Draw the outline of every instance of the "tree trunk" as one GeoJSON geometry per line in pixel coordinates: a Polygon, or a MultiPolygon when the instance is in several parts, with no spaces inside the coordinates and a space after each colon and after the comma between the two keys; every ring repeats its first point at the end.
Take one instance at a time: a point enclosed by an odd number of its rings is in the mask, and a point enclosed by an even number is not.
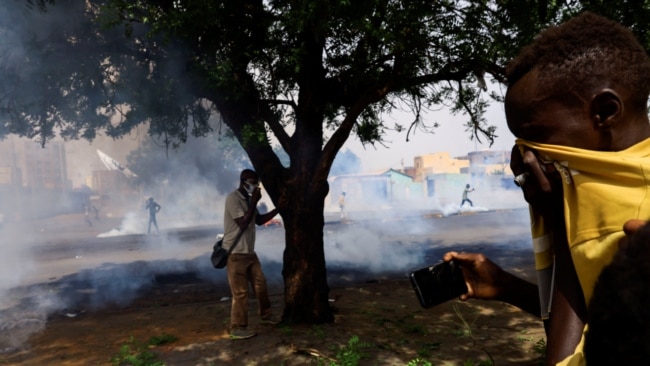
{"type": "Polygon", "coordinates": [[[287,217],[283,216],[286,235],[286,244],[283,261],[284,262],[283,273],[285,288],[284,294],[285,298],[284,320],[294,323],[302,323],[313,324],[333,322],[334,318],[332,310],[329,304],[329,290],[324,252],[323,232],[324,224],[324,218],[323,214],[324,204],[322,199],[314,199],[314,205],[307,205],[299,200],[294,201],[287,217]]]}

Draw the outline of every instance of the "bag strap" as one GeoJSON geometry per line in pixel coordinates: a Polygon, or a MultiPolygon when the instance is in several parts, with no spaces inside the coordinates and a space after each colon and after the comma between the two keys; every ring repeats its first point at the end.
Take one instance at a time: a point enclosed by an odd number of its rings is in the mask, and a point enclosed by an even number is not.
{"type": "MultiPolygon", "coordinates": [[[[230,247],[227,252],[227,255],[231,255],[230,254],[238,243],[244,231],[243,227],[242,229],[241,227],[240,230],[234,242],[230,247]]],[[[247,201],[247,208],[251,207],[250,206],[248,200],[247,201]]],[[[249,224],[250,226],[250,223],[249,224]]]]}
{"type": "Polygon", "coordinates": [[[234,243],[230,247],[227,252],[227,255],[229,255],[233,250],[238,243],[244,231],[244,229],[240,229],[240,230],[236,238],[234,243]]]}

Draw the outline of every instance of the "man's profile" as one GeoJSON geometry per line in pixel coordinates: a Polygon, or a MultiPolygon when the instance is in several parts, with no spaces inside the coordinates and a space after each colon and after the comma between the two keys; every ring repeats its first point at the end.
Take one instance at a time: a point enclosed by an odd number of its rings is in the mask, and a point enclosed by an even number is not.
{"type": "Polygon", "coordinates": [[[627,219],[650,217],[650,192],[645,177],[650,159],[650,126],[647,113],[647,103],[650,92],[650,58],[628,28],[593,13],[584,13],[560,25],[546,29],[507,66],[508,88],[505,99],[506,121],[517,140],[512,152],[511,167],[515,176],[527,176],[520,186],[530,206],[533,242],[538,278],[538,287],[506,273],[480,254],[448,253],[444,260],[462,261],[465,277],[470,279],[468,294],[460,298],[496,299],[508,302],[545,319],[547,335],[547,364],[584,365],[582,330],[588,319],[587,306],[600,270],[610,262],[624,234],[622,228],[627,219]],[[539,293],[539,304],[530,302],[539,293]]]}

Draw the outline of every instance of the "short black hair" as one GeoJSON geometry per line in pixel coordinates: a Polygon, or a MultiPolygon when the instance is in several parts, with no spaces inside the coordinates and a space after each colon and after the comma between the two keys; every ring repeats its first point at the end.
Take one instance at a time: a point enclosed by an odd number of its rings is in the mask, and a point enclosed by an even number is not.
{"type": "Polygon", "coordinates": [[[602,270],[595,285],[593,295],[589,305],[588,329],[586,334],[584,352],[588,365],[637,365],[646,364],[650,358],[650,225],[646,224],[630,237],[627,245],[619,249],[612,262],[602,270]]]}
{"type": "Polygon", "coordinates": [[[604,17],[589,12],[585,12],[557,26],[551,26],[539,34],[532,44],[524,48],[518,56],[509,63],[505,74],[510,86],[534,69],[538,69],[539,73],[538,92],[543,95],[562,95],[572,91],[583,97],[589,97],[592,89],[606,81],[613,87],[617,86],[629,90],[631,106],[638,112],[647,110],[647,102],[650,91],[650,61],[646,51],[629,29],[604,17]]]}
{"type": "Polygon", "coordinates": [[[251,179],[259,179],[259,177],[255,171],[250,169],[245,169],[241,172],[240,176],[240,180],[251,179]]]}

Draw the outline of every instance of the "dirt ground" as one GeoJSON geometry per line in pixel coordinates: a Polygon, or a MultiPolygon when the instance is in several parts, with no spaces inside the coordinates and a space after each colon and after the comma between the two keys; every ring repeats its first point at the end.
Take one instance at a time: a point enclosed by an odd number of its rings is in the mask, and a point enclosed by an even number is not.
{"type": "MultiPolygon", "coordinates": [[[[0,348],[0,365],[80,365],[128,365],[117,361],[130,353],[141,354],[146,351],[161,365],[175,366],[222,365],[352,365],[344,356],[363,356],[358,365],[425,365],[414,360],[425,360],[434,365],[539,365],[539,343],[545,339],[542,324],[537,318],[503,303],[471,300],[467,302],[451,301],[431,309],[421,309],[407,278],[402,275],[361,279],[348,272],[335,274],[351,281],[331,281],[330,300],[335,312],[335,322],[330,324],[260,326],[254,298],[250,304],[250,327],[257,331],[257,336],[244,340],[230,340],[227,331],[231,301],[223,296],[227,289],[218,289],[212,284],[189,278],[158,279],[159,285],[139,295],[137,299],[125,307],[57,313],[40,322],[35,332],[17,348],[0,348]],[[151,339],[172,340],[168,343],[146,346],[151,339]]],[[[493,251],[492,257],[506,269],[529,279],[534,278],[529,249],[514,251],[496,220],[502,220],[500,215],[484,215],[485,223],[479,224],[478,218],[471,225],[480,225],[482,240],[493,236],[503,243],[498,246],[479,240],[478,246],[463,246],[464,250],[493,251]]],[[[444,222],[455,242],[476,242],[476,234],[457,229],[468,225],[468,221],[450,218],[444,222]]],[[[42,227],[48,239],[43,242],[48,245],[57,236],[49,231],[54,226],[63,234],[72,230],[59,221],[42,227]]],[[[275,289],[271,299],[277,314],[282,313],[283,301],[281,292],[275,289]]],[[[139,253],[130,249],[134,244],[125,242],[110,244],[132,255],[139,253]]],[[[63,256],[73,255],[75,246],[62,245],[59,249],[63,256]]],[[[96,227],[84,228],[89,233],[82,232],[78,235],[96,235],[96,227]]],[[[436,252],[421,260],[428,262],[440,257],[440,253],[436,252]]],[[[505,218],[511,221],[521,213],[515,212],[505,218]]],[[[441,231],[435,235],[441,241],[445,238],[441,231]]],[[[10,333],[0,328],[0,338],[10,333]]],[[[0,339],[0,345],[14,343],[0,339]]],[[[83,258],[90,258],[93,253],[87,252],[83,258]]],[[[85,288],[73,289],[83,294],[85,288]]],[[[424,237],[413,241],[426,242],[424,237]]],[[[150,362],[138,365],[155,365],[150,362]]]]}
{"type": "MultiPolygon", "coordinates": [[[[475,301],[463,302],[454,300],[432,309],[421,309],[407,279],[388,279],[342,288],[331,288],[330,297],[336,312],[334,323],[319,325],[279,325],[272,327],[259,325],[255,301],[251,301],[251,327],[258,332],[258,336],[245,340],[229,340],[227,332],[230,304],[227,299],[211,298],[211,291],[198,284],[156,290],[125,309],[100,311],[50,319],[43,330],[33,335],[22,349],[0,355],[0,365],[116,365],[115,356],[128,354],[119,350],[127,344],[134,351],[154,337],[173,336],[176,340],[162,345],[142,347],[165,365],[329,365],[332,360],[342,360],[339,351],[354,349],[351,354],[362,355],[361,365],[405,365],[417,359],[429,361],[433,365],[538,365],[539,352],[534,351],[538,342],[544,339],[543,328],[536,318],[508,305],[496,302],[475,301]],[[356,348],[348,345],[354,336],[359,338],[356,348]]],[[[271,297],[278,314],[281,310],[282,295],[276,294],[271,297]]]]}

